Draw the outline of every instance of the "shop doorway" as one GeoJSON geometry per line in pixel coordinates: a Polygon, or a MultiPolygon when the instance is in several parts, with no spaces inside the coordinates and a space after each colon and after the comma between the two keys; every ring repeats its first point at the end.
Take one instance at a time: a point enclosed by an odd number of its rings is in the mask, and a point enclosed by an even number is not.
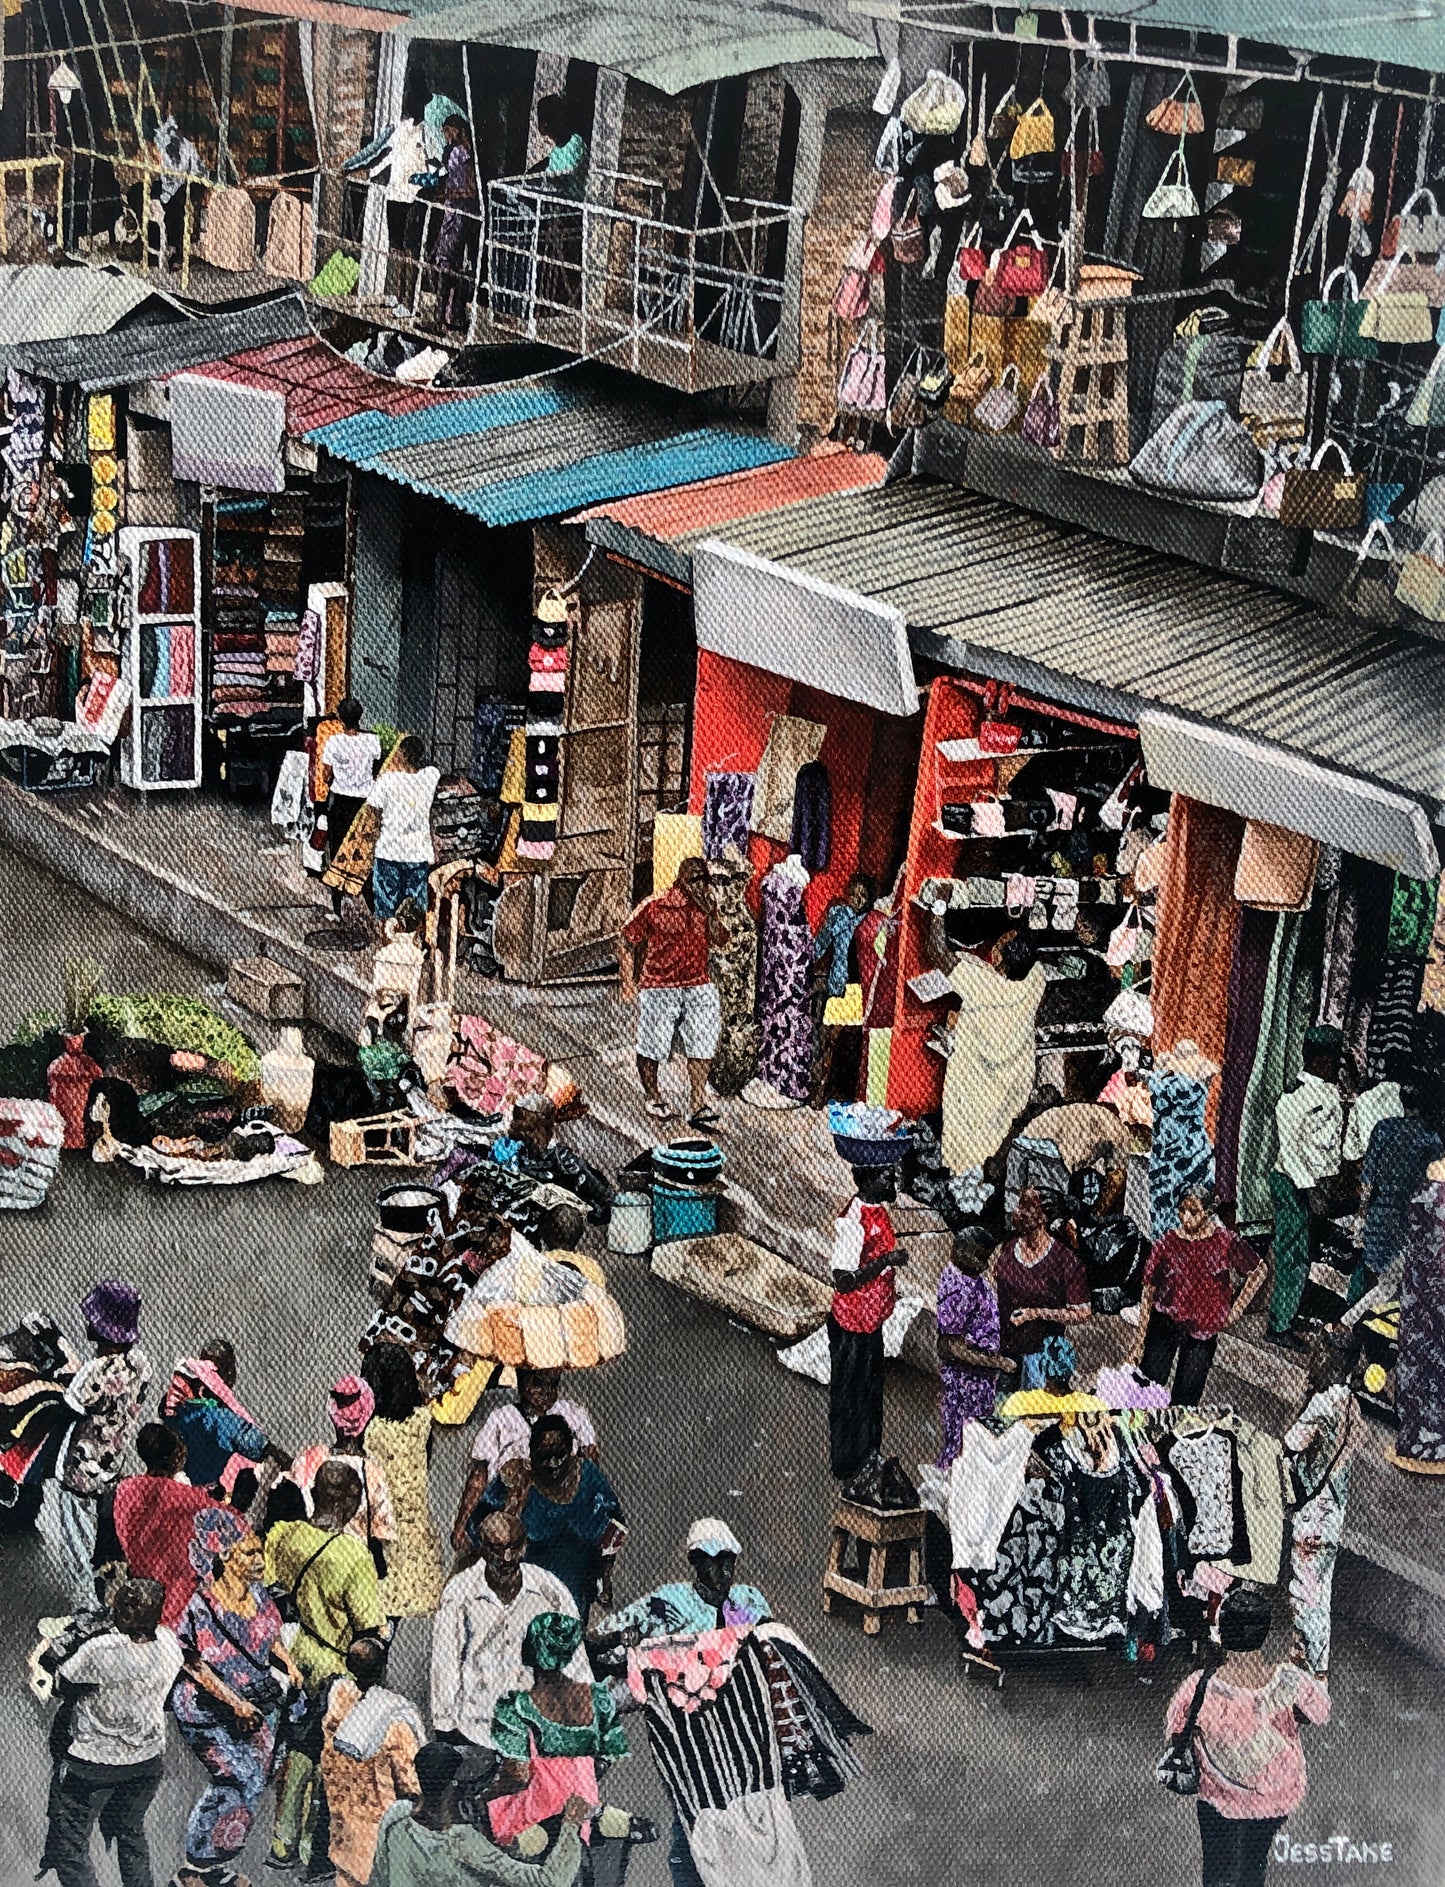
{"type": "Polygon", "coordinates": [[[652,894],[653,825],[658,812],[687,811],[692,747],[693,700],[696,684],[697,650],[691,595],[666,583],[651,581],[643,585],[637,721],[637,836],[632,894],[635,903],[652,894]]]}

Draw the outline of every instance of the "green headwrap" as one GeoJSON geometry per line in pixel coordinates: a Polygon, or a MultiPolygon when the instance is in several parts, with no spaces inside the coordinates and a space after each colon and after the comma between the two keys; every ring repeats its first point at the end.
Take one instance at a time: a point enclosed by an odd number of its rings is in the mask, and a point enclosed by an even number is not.
{"type": "Polygon", "coordinates": [[[537,1615],[528,1627],[523,1644],[523,1660],[538,1673],[551,1673],[559,1671],[569,1664],[582,1643],[583,1627],[578,1618],[554,1612],[537,1615]]]}

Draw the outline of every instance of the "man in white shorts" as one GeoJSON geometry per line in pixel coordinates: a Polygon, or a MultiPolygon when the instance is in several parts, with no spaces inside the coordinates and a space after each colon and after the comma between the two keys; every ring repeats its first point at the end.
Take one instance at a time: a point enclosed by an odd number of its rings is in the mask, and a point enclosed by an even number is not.
{"type": "Polygon", "coordinates": [[[690,1125],[701,1128],[716,1124],[717,1116],[706,1105],[707,1082],[721,1029],[720,999],[709,973],[709,948],[725,948],[729,935],[713,909],[707,863],[699,857],[682,860],[674,887],[639,906],[621,932],[620,992],[623,1002],[639,1001],[637,1065],[649,1115],[659,1119],[670,1119],[674,1112],[660,1096],[658,1084],[659,1065],[669,1059],[678,1036],[687,1062],[690,1087],[690,1125]]]}

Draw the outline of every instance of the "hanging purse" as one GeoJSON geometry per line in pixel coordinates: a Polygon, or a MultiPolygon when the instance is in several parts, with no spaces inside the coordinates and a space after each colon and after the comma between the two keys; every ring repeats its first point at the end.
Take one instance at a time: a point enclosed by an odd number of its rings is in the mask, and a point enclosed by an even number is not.
{"type": "Polygon", "coordinates": [[[1048,282],[1042,293],[1029,303],[1027,318],[1054,332],[1072,317],[1074,307],[1066,291],[1067,259],[1070,240],[1069,231],[1065,230],[1061,237],[1048,282]]]}
{"type": "Polygon", "coordinates": [[[917,390],[918,400],[931,411],[935,411],[945,403],[953,386],[954,376],[946,356],[936,355],[926,358],[918,377],[917,390]]]}
{"type": "Polygon", "coordinates": [[[1260,447],[1304,438],[1306,429],[1309,384],[1288,318],[1282,317],[1262,343],[1252,365],[1247,365],[1242,377],[1239,404],[1239,415],[1260,447]],[[1271,370],[1282,365],[1285,372],[1276,379],[1271,370]]]}
{"type": "Polygon", "coordinates": [[[1001,294],[1011,298],[1036,296],[1042,293],[1048,282],[1047,257],[1029,212],[1025,209],[1019,213],[994,259],[993,279],[1001,294]],[[1026,222],[1029,230],[1022,240],[1015,241],[1026,222]]]}
{"type": "Polygon", "coordinates": [[[989,269],[989,255],[981,245],[981,225],[976,222],[971,229],[965,232],[961,238],[954,264],[953,272],[961,282],[981,281],[987,276],[989,269]]]}
{"type": "Polygon", "coordinates": [[[1337,215],[1345,220],[1367,226],[1372,220],[1375,183],[1374,173],[1368,165],[1361,165],[1352,173],[1337,210],[1337,215]]]}
{"type": "Polygon", "coordinates": [[[1374,265],[1363,291],[1367,307],[1359,322],[1361,337],[1393,345],[1413,345],[1434,340],[1435,323],[1430,293],[1419,277],[1431,277],[1445,289],[1445,277],[1426,265],[1410,264],[1406,267],[1398,255],[1394,260],[1374,265]]]}
{"type": "Polygon", "coordinates": [[[887,423],[890,431],[896,435],[923,426],[931,416],[923,407],[917,395],[923,360],[923,349],[916,345],[889,398],[887,409],[887,423]]]}
{"type": "Polygon", "coordinates": [[[1137,953],[1140,938],[1141,916],[1137,903],[1130,903],[1119,925],[1112,930],[1106,946],[1105,957],[1108,967],[1119,969],[1133,961],[1137,953]]]}
{"type": "Polygon", "coordinates": [[[956,79],[938,69],[930,69],[921,85],[905,100],[899,114],[903,124],[917,136],[952,137],[959,129],[967,102],[962,87],[956,79]]]}
{"type": "Polygon", "coordinates": [[[1111,88],[1107,69],[1101,57],[1095,56],[1088,59],[1076,69],[1067,86],[1065,96],[1074,111],[1088,110],[1095,111],[1108,107],[1111,101],[1111,88]]]}
{"type": "Polygon", "coordinates": [[[1354,272],[1342,263],[1326,277],[1318,299],[1306,300],[1301,315],[1301,349],[1306,354],[1343,358],[1370,359],[1378,356],[1378,343],[1361,333],[1361,326],[1368,304],[1361,298],[1354,272]],[[1330,290],[1337,280],[1342,281],[1349,293],[1331,301],[1330,290]]]}
{"type": "Polygon", "coordinates": [[[1237,212],[1216,210],[1209,215],[1206,225],[1206,240],[1223,248],[1239,244],[1243,233],[1242,219],[1237,212]]]}
{"type": "Polygon", "coordinates": [[[1343,612],[1358,621],[1389,627],[1399,626],[1404,617],[1404,610],[1395,593],[1393,565],[1395,554],[1394,544],[1386,525],[1379,519],[1369,524],[1350,572],[1341,591],[1340,604],[1343,612]],[[1371,555],[1372,544],[1383,543],[1384,555],[1371,555]]]}
{"type": "Polygon", "coordinates": [[[1250,188],[1254,184],[1255,168],[1255,159],[1242,159],[1224,155],[1219,158],[1216,170],[1216,177],[1219,182],[1233,187],[1250,188]]]}
{"type": "Polygon", "coordinates": [[[985,74],[980,83],[979,113],[968,149],[966,161],[969,167],[977,169],[987,168],[989,161],[985,129],[988,116],[987,107],[987,78],[985,74]]]}
{"type": "Polygon", "coordinates": [[[1182,139],[1167,161],[1157,184],[1143,207],[1142,216],[1155,220],[1185,220],[1200,215],[1200,206],[1189,182],[1182,139]]]}
{"type": "Polygon", "coordinates": [[[874,242],[881,245],[891,238],[895,220],[894,208],[901,184],[901,178],[893,176],[885,178],[879,188],[871,214],[869,232],[874,242]]]}
{"type": "Polygon", "coordinates": [[[927,243],[921,218],[917,185],[909,191],[901,212],[893,226],[890,239],[894,258],[901,265],[912,265],[923,261],[927,253],[927,243]]]}
{"type": "Polygon", "coordinates": [[[1043,372],[1036,378],[1021,424],[1021,436],[1030,444],[1043,450],[1052,451],[1059,445],[1061,422],[1059,404],[1053,393],[1048,372],[1043,372]]]}
{"type": "Polygon", "coordinates": [[[1436,354],[1429,369],[1414,394],[1406,411],[1406,424],[1419,429],[1430,429],[1445,423],[1445,376],[1442,372],[1442,366],[1445,362],[1445,348],[1441,348],[1436,354]]]}
{"type": "Polygon", "coordinates": [[[1381,240],[1380,255],[1391,258],[1398,252],[1416,256],[1437,256],[1445,251],[1445,217],[1439,213],[1435,196],[1431,190],[1422,186],[1407,199],[1398,215],[1389,219],[1381,240]],[[1416,213],[1415,206],[1423,201],[1430,205],[1427,213],[1416,213]]]}
{"type": "Polygon", "coordinates": [[[973,408],[973,423],[981,431],[997,434],[1010,430],[1018,419],[1021,405],[1019,390],[1019,372],[1016,364],[1010,363],[1004,369],[997,384],[989,389],[973,408]]]}
{"type": "Polygon", "coordinates": [[[882,269],[881,251],[870,236],[859,236],[854,242],[845,261],[844,269],[832,301],[833,312],[843,319],[854,321],[867,317],[871,301],[871,277],[882,269]]]}
{"type": "Polygon", "coordinates": [[[1439,531],[1431,530],[1421,547],[1407,555],[1401,566],[1394,593],[1397,599],[1418,616],[1432,622],[1445,622],[1445,544],[1439,531]]]}
{"type": "Polygon", "coordinates": [[[972,193],[972,185],[965,168],[951,159],[936,168],[932,174],[936,207],[942,214],[965,208],[972,193]]]}
{"type": "Polygon", "coordinates": [[[1171,94],[1157,104],[1146,116],[1145,123],[1151,129],[1175,139],[1202,133],[1205,127],[1203,110],[1191,73],[1186,70],[1171,94]]]}
{"type": "Polygon", "coordinates": [[[1009,147],[1009,156],[1015,162],[1039,154],[1052,153],[1055,149],[1055,130],[1053,117],[1043,97],[1039,96],[1019,116],[1015,124],[1009,147]]]}
{"type": "Polygon", "coordinates": [[[1015,95],[1015,89],[1011,84],[1000,98],[987,124],[987,140],[997,143],[1005,139],[1011,139],[1016,121],[1022,114],[1022,108],[1015,95]]]}
{"type": "Polygon", "coordinates": [[[967,423],[974,407],[989,387],[992,377],[986,354],[981,348],[975,348],[963,366],[955,371],[954,383],[946,407],[947,416],[959,424],[967,423]]]}
{"type": "Polygon", "coordinates": [[[1353,530],[1360,522],[1363,510],[1366,475],[1353,473],[1342,447],[1332,437],[1322,443],[1307,467],[1285,471],[1280,503],[1279,520],[1285,527],[1337,532],[1353,530]],[[1341,472],[1325,470],[1324,459],[1332,451],[1340,462],[1341,472]]]}
{"type": "Polygon", "coordinates": [[[846,357],[838,385],[837,400],[838,411],[846,416],[875,420],[883,418],[887,406],[886,383],[886,363],[878,323],[870,321],[860,333],[846,357]]]}

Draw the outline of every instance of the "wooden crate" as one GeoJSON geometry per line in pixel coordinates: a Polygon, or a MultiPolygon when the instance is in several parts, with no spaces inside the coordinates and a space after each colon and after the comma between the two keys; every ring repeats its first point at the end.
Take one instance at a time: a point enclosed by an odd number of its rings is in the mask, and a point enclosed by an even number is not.
{"type": "Polygon", "coordinates": [[[257,1015],[278,1022],[299,1023],[305,1019],[304,992],[301,977],[267,957],[241,958],[232,963],[227,979],[226,991],[229,998],[257,1015]]]}
{"type": "Polygon", "coordinates": [[[415,1150],[416,1133],[421,1123],[407,1111],[394,1112],[331,1123],[329,1145],[330,1159],[334,1164],[347,1167],[369,1164],[412,1166],[421,1164],[415,1150]]]}

